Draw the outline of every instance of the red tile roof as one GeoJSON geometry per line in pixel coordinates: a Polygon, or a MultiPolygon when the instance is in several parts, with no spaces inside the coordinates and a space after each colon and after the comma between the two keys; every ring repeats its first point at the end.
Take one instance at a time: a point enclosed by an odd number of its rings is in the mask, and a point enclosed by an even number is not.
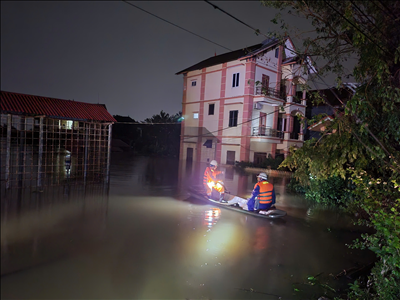
{"type": "Polygon", "coordinates": [[[112,122],[116,122],[112,115],[108,112],[105,105],[101,104],[93,104],[81,102],[38,96],[2,91],[1,92],[1,113],[12,113],[35,116],[36,115],[42,115],[48,117],[64,119],[87,121],[112,122]]]}

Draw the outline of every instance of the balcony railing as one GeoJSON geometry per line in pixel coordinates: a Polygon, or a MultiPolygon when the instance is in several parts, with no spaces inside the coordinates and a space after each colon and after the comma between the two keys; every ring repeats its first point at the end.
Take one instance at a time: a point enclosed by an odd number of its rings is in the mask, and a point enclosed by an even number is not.
{"type": "Polygon", "coordinates": [[[275,129],[273,129],[269,127],[262,126],[252,127],[252,136],[264,136],[273,137],[277,137],[282,139],[284,135],[284,133],[275,129]]]}
{"type": "Polygon", "coordinates": [[[298,140],[299,138],[299,133],[292,132],[291,134],[290,132],[290,139],[294,140],[298,140]]]}
{"type": "Polygon", "coordinates": [[[270,96],[284,100],[286,99],[286,94],[284,90],[282,90],[278,92],[274,89],[272,88],[268,88],[260,86],[257,86],[255,90],[255,94],[257,95],[261,95],[270,96]]]}
{"type": "Polygon", "coordinates": [[[299,98],[295,96],[293,98],[293,102],[296,103],[301,104],[302,103],[302,99],[299,98]]]}

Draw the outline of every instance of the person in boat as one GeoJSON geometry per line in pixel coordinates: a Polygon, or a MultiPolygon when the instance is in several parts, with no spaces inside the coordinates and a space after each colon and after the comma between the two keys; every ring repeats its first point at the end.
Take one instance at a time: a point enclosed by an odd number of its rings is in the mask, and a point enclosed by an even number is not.
{"type": "MultiPolygon", "coordinates": [[[[217,189],[217,175],[222,174],[224,173],[221,171],[217,171],[218,163],[214,160],[212,160],[209,165],[205,170],[203,178],[203,184],[205,188],[208,197],[211,197],[212,191],[213,188],[217,189]]],[[[220,190],[219,190],[219,192],[224,192],[220,190]]]]}
{"type": "Polygon", "coordinates": [[[261,172],[257,177],[258,182],[255,185],[253,190],[252,195],[247,202],[247,207],[249,211],[254,211],[255,201],[256,196],[259,202],[259,206],[257,210],[266,211],[274,207],[275,202],[276,198],[274,188],[272,184],[267,181],[267,177],[266,173],[261,172]]]}

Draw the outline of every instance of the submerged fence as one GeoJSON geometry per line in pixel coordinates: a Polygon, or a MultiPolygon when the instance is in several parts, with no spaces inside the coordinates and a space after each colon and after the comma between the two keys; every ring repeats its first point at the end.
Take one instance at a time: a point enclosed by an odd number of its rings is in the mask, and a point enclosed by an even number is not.
{"type": "Polygon", "coordinates": [[[109,174],[111,141],[112,123],[92,122],[87,122],[49,118],[41,116],[32,117],[1,113],[0,147],[1,202],[31,198],[34,193],[41,193],[48,194],[50,190],[59,189],[63,190],[67,189],[71,190],[72,186],[84,190],[88,189],[88,185],[96,185],[103,184],[106,188],[109,183],[109,174]]]}

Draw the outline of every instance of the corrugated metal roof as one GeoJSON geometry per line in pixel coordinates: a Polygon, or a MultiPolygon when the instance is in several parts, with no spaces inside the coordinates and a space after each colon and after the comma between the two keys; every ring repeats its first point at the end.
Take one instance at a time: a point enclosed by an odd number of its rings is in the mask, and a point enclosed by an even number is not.
{"type": "Polygon", "coordinates": [[[1,91],[1,112],[6,113],[13,113],[25,115],[41,115],[54,118],[85,121],[116,122],[112,115],[108,112],[105,105],[101,104],[93,104],[81,102],[38,96],[17,93],[4,91],[1,91]]]}

